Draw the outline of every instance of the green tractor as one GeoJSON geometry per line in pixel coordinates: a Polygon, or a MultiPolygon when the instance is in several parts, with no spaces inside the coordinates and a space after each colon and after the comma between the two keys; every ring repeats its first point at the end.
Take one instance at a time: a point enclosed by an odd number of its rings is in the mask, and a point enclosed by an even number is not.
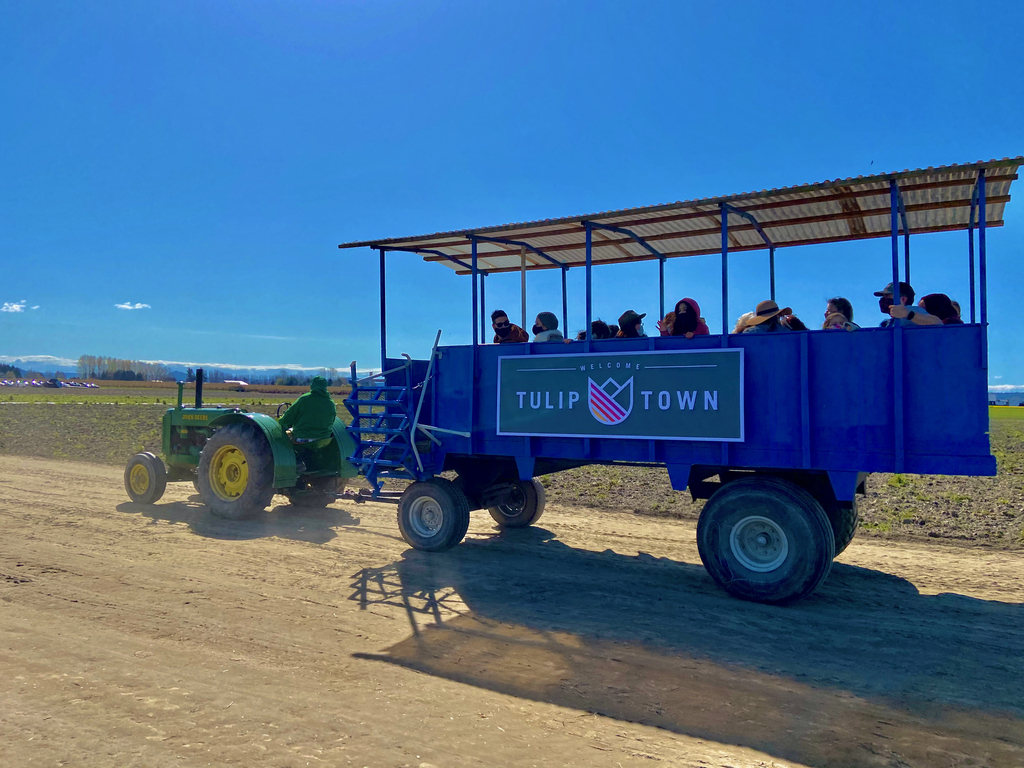
{"type": "Polygon", "coordinates": [[[136,454],[127,464],[124,476],[126,491],[134,502],[152,504],[161,498],[168,482],[192,482],[208,508],[216,515],[230,519],[241,519],[261,512],[269,505],[275,493],[285,495],[293,505],[305,507],[325,507],[341,495],[346,480],[357,475],[357,469],[346,459],[355,452],[355,445],[340,419],[335,418],[331,438],[312,443],[294,443],[273,417],[239,408],[202,407],[203,372],[200,368],[197,372],[195,407],[182,405],[184,382],[178,382],[177,406],[167,410],[162,419],[162,448],[164,460],[150,452],[136,454]]]}

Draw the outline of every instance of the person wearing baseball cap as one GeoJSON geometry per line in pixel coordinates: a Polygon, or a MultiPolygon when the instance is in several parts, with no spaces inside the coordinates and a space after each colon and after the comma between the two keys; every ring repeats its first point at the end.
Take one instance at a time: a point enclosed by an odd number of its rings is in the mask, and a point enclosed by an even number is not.
{"type": "Polygon", "coordinates": [[[915,293],[909,282],[899,282],[900,299],[899,304],[894,303],[893,283],[889,283],[880,291],[876,291],[874,295],[879,298],[879,306],[881,313],[888,316],[879,327],[894,327],[898,325],[934,325],[943,324],[940,319],[929,314],[922,308],[913,306],[915,293]]]}
{"type": "Polygon", "coordinates": [[[619,329],[616,338],[639,338],[646,337],[642,322],[647,313],[639,314],[631,309],[620,315],[618,323],[619,329]]]}
{"type": "Polygon", "coordinates": [[[783,332],[792,330],[783,323],[783,318],[793,312],[790,307],[780,308],[774,300],[765,300],[757,304],[753,317],[748,319],[748,327],[742,332],[749,333],[783,332]]]}

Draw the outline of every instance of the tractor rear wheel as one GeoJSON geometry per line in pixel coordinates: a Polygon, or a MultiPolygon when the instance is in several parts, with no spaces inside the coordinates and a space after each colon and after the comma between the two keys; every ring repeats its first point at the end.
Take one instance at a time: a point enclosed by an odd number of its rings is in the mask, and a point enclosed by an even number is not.
{"type": "Polygon", "coordinates": [[[300,481],[294,488],[283,489],[283,493],[288,497],[290,503],[294,506],[306,508],[324,508],[336,500],[338,494],[344,490],[345,478],[331,477],[315,477],[300,481]]]}
{"type": "Polygon", "coordinates": [[[400,497],[397,517],[402,538],[415,549],[434,552],[447,550],[458,544],[466,535],[470,519],[469,502],[464,492],[449,480],[437,476],[426,481],[413,482],[400,497]]]}
{"type": "Polygon", "coordinates": [[[166,470],[162,461],[159,457],[150,452],[143,452],[135,455],[127,464],[124,475],[125,488],[131,500],[138,503],[151,504],[159,500],[165,492],[167,480],[166,470]]]}
{"type": "Polygon", "coordinates": [[[831,524],[822,506],[810,493],[789,481],[773,477],[754,477],[730,482],[713,494],[701,512],[697,529],[698,551],[707,571],[720,586],[735,596],[752,601],[777,604],[791,603],[810,595],[829,574],[835,554],[835,542],[831,524]]]}
{"type": "Polygon", "coordinates": [[[274,494],[274,463],[270,446],[262,433],[244,424],[230,424],[221,428],[206,442],[201,453],[197,476],[200,495],[213,514],[228,519],[243,519],[263,511],[270,503],[274,494]]]}
{"type": "Polygon", "coordinates": [[[546,491],[542,483],[538,479],[534,478],[526,481],[520,480],[515,483],[502,504],[488,508],[489,513],[498,525],[504,528],[520,528],[527,527],[537,522],[543,513],[546,502],[546,491]]]}

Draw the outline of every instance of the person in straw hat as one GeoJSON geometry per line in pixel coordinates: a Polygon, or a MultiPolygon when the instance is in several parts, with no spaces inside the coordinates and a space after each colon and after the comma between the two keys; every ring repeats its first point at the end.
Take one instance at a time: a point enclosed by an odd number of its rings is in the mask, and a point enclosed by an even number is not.
{"type": "Polygon", "coordinates": [[[792,309],[788,307],[780,309],[776,302],[772,300],[766,300],[758,303],[753,316],[749,321],[750,326],[743,332],[748,333],[781,332],[791,330],[781,320],[792,313],[792,309]]]}

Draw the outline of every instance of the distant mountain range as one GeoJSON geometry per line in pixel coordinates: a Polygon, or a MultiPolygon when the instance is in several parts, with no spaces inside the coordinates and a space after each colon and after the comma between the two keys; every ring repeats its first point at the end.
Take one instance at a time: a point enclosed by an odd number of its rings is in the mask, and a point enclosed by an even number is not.
{"type": "MultiPolygon", "coordinates": [[[[142,362],[163,364],[169,368],[172,376],[177,380],[183,380],[187,377],[186,368],[203,368],[207,378],[216,373],[222,374],[226,379],[239,379],[247,381],[254,377],[264,377],[277,374],[282,371],[287,375],[309,376],[332,366],[311,367],[292,364],[267,366],[225,364],[177,361],[147,360],[142,362]]],[[[77,378],[77,359],[72,359],[46,355],[28,355],[16,357],[0,355],[0,363],[6,363],[25,370],[37,371],[49,378],[60,374],[67,378],[77,378]]],[[[339,377],[347,378],[349,374],[348,366],[336,367],[339,377]]],[[[356,372],[359,377],[365,376],[375,371],[362,369],[356,372]]]]}

